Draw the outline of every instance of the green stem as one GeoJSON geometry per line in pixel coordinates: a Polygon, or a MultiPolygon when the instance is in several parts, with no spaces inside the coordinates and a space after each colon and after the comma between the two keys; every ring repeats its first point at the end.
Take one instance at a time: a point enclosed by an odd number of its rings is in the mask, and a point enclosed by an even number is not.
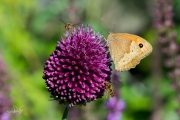
{"type": "Polygon", "coordinates": [[[62,120],[67,120],[67,116],[70,108],[68,107],[70,106],[66,106],[66,108],[64,110],[63,117],[62,115],[62,120]]]}

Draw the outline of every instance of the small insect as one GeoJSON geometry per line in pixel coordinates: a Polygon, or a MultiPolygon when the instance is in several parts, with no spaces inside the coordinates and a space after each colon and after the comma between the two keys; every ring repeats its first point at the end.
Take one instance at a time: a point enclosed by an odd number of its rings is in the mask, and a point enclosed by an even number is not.
{"type": "Polygon", "coordinates": [[[75,25],[71,23],[67,23],[66,25],[65,23],[65,29],[69,31],[70,30],[74,28],[75,26],[75,25]]]}
{"type": "Polygon", "coordinates": [[[112,98],[113,96],[114,98],[114,92],[113,91],[112,84],[110,82],[106,81],[105,82],[105,87],[108,92],[112,98]]]}
{"type": "Polygon", "coordinates": [[[68,23],[64,22],[61,18],[61,20],[65,25],[65,30],[70,31],[71,30],[80,24],[82,23],[75,24],[69,23],[71,22],[68,23]]]}
{"type": "MultiPolygon", "coordinates": [[[[107,46],[109,46],[110,54],[113,61],[115,65],[115,69],[119,71],[125,71],[135,67],[136,65],[140,63],[141,59],[142,59],[151,53],[153,48],[152,47],[150,43],[144,39],[136,35],[125,33],[116,33],[110,32],[107,39],[107,46]]],[[[102,20],[106,23],[103,19],[102,20]]]]}

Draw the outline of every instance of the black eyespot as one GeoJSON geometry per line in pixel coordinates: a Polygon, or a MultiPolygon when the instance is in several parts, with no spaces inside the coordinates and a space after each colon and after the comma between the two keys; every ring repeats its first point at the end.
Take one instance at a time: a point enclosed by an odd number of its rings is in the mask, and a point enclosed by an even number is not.
{"type": "Polygon", "coordinates": [[[139,47],[142,48],[143,46],[142,42],[141,44],[140,42],[139,47]]]}

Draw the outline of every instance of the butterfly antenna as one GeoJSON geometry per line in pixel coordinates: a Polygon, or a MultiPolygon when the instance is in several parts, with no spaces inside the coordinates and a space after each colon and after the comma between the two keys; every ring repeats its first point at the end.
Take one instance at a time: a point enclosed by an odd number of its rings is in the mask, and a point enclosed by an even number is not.
{"type": "Polygon", "coordinates": [[[105,20],[102,18],[101,19],[108,27],[111,31],[112,31],[112,30],[105,20]]]}

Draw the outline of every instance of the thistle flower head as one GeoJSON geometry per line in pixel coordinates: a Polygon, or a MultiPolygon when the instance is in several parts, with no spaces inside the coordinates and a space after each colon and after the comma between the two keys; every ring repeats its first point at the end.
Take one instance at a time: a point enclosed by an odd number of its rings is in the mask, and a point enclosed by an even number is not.
{"type": "Polygon", "coordinates": [[[104,39],[98,34],[93,32],[91,26],[88,26],[86,31],[83,25],[77,29],[73,29],[71,33],[65,33],[65,39],[61,38],[61,41],[57,44],[56,48],[45,63],[43,79],[44,79],[52,98],[59,101],[59,103],[68,104],[70,107],[76,105],[74,104],[80,105],[84,105],[88,102],[96,100],[97,98],[101,98],[104,94],[105,89],[104,80],[110,80],[111,69],[110,56],[106,49],[109,49],[105,46],[104,39]]]}

